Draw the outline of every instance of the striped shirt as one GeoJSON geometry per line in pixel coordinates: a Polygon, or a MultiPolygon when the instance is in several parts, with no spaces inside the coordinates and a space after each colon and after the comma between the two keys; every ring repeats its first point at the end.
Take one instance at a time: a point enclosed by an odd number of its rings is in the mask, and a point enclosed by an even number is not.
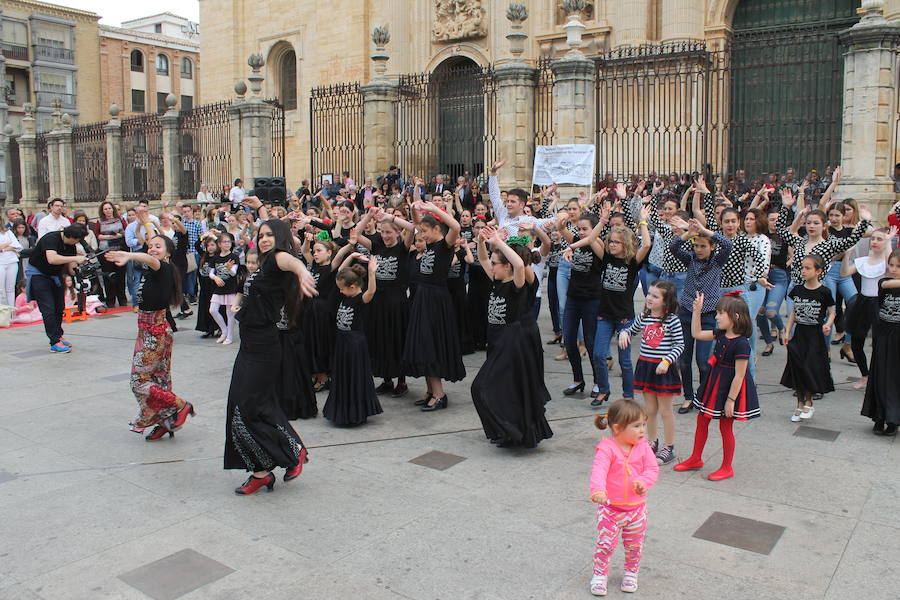
{"type": "Polygon", "coordinates": [[[640,350],[640,357],[652,360],[668,360],[670,364],[674,364],[680,356],[684,350],[684,344],[683,333],[680,320],[675,314],[669,314],[662,318],[640,314],[627,331],[630,336],[642,331],[640,350]]]}
{"type": "Polygon", "coordinates": [[[673,254],[688,265],[684,288],[679,303],[680,307],[688,312],[692,311],[693,302],[698,292],[704,295],[703,313],[713,311],[721,296],[721,288],[722,268],[731,254],[732,248],[732,241],[717,232],[712,240],[717,245],[708,259],[697,259],[689,241],[676,238],[670,242],[669,248],[673,254]]]}

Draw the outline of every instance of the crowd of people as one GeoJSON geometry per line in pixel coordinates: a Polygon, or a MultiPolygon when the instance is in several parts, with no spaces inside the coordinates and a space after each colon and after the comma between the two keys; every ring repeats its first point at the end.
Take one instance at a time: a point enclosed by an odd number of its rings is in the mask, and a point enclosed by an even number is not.
{"type": "Polygon", "coordinates": [[[480,184],[469,177],[404,178],[396,167],[358,187],[348,172],[312,191],[306,181],[282,206],[263,202],[237,180],[222,203],[201,189],[197,202],[164,206],[154,215],[146,202],[127,208],[103,201],[95,219],[78,210],[69,220],[63,200],[51,200],[45,213],[28,216],[9,208],[0,242],[0,304],[18,304],[17,281],[26,281],[23,302],[36,301],[53,353],[71,352],[60,321],[68,277],[100,251],[100,276],[76,284],[83,293],[95,293],[101,308],[131,303],[139,316],[131,383],[140,410],[129,426],[152,442],[173,436],[196,410],[171,390],[172,335],[180,321],[196,315],[196,329],[223,346],[240,341],[229,390],[224,467],[251,472],[236,492],[247,495],[275,484],[274,468],[285,468],[284,482],[297,478],[310,457],[291,421],[318,416],[317,393],[328,393],[320,412],[336,426],[359,426],[382,412],[379,395],[406,396],[408,377],[425,378],[425,394],[413,401],[425,412],[441,411],[451,402],[443,383],[466,378],[463,355],[487,351],[470,391],[487,439],[499,447],[533,447],[553,435],[544,410],[553,395],[544,382],[544,345],[561,345],[557,360],[568,360],[573,382],[559,393],[585,396],[594,409],[611,404],[596,424],[613,432],[596,447],[590,499],[600,504],[598,541],[591,591],[606,594],[609,559],[620,533],[627,549],[623,591],[635,591],[646,518],[645,499],[662,465],[675,463],[675,413],[697,412],[693,451],[674,470],[700,470],[710,422],[718,420],[722,443],[722,465],[706,476],[713,481],[734,477],[734,421],[758,418],[761,408],[754,381],[759,365],[782,358],[781,384],[795,392],[796,404],[783,418],[808,423],[822,395],[833,391],[830,345],[839,346],[838,358],[856,364],[861,375],[854,387],[864,393],[861,413],[872,420],[875,435],[894,436],[900,423],[900,385],[894,381],[900,355],[900,251],[896,250],[899,202],[886,223],[874,223],[869,210],[850,199],[835,200],[841,167],[797,181],[793,169],[748,181],[742,170],[719,183],[711,172],[600,179],[595,192],[562,199],[559,187],[500,190],[498,174],[506,162],[498,161],[480,184]],[[544,343],[537,323],[545,297],[553,335],[544,343]],[[621,374],[621,398],[610,403],[614,354],[621,374]],[[631,337],[641,335],[636,362],[632,360],[631,337]],[[643,309],[635,311],[637,288],[642,289],[643,309]],[[864,344],[872,331],[871,361],[864,344]]]}

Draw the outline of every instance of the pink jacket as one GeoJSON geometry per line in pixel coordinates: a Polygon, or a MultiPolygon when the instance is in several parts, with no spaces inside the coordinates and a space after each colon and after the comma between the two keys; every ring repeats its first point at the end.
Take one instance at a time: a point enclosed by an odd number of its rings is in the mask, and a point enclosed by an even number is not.
{"type": "Polygon", "coordinates": [[[627,456],[611,436],[600,441],[596,448],[590,484],[591,495],[601,491],[606,492],[609,504],[623,508],[632,508],[646,503],[646,494],[640,495],[635,492],[633,487],[634,481],[641,481],[648,490],[654,485],[658,477],[659,469],[656,457],[647,441],[643,441],[634,446],[627,456]]]}

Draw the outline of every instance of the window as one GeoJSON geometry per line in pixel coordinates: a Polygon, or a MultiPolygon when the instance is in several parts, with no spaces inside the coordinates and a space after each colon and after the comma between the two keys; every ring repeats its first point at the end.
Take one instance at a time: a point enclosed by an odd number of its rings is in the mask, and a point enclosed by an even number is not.
{"type": "Polygon", "coordinates": [[[154,24],[154,32],[157,33],[162,33],[162,24],[160,23],[156,23],[158,24],[154,24]]]}
{"type": "Polygon", "coordinates": [[[169,62],[168,57],[164,54],[159,54],[156,58],[156,71],[158,75],[169,75],[169,62]]]}
{"type": "Polygon", "coordinates": [[[2,40],[4,43],[18,46],[27,46],[27,26],[23,23],[15,21],[3,20],[2,23],[2,40]]]}
{"type": "Polygon", "coordinates": [[[193,96],[188,96],[182,95],[180,98],[181,111],[188,111],[193,109],[193,96]]]}
{"type": "Polygon", "coordinates": [[[137,90],[131,89],[131,95],[132,111],[141,113],[145,112],[145,90],[137,90]]]}
{"type": "Polygon", "coordinates": [[[292,50],[285,52],[281,58],[279,66],[279,97],[284,106],[285,110],[293,110],[297,109],[297,94],[296,89],[297,85],[296,76],[296,53],[292,50]]]}
{"type": "Polygon", "coordinates": [[[188,58],[183,58],[181,64],[181,78],[186,79],[193,79],[193,66],[192,61],[188,58]]]}
{"type": "Polygon", "coordinates": [[[157,92],[156,96],[157,104],[157,112],[161,114],[166,112],[167,108],[165,103],[168,93],[162,92],[157,92]]]}
{"type": "Polygon", "coordinates": [[[133,72],[144,72],[144,57],[143,53],[139,50],[136,49],[131,51],[130,58],[130,70],[133,72]]]}

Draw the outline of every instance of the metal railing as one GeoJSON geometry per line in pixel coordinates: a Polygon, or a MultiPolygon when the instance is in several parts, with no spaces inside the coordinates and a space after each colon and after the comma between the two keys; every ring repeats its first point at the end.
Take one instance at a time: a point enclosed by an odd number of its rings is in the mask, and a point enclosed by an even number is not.
{"type": "Polygon", "coordinates": [[[5,57],[9,59],[28,61],[29,59],[29,55],[27,46],[23,46],[6,43],[0,43],[0,49],[5,57]]]}
{"type": "Polygon", "coordinates": [[[72,142],[74,157],[74,166],[75,201],[82,202],[90,201],[97,202],[104,200],[107,194],[108,184],[107,161],[107,144],[105,128],[106,122],[99,122],[90,124],[74,126],[72,130],[72,142]]]}
{"type": "Polygon", "coordinates": [[[536,84],[534,96],[535,131],[534,142],[535,146],[542,145],[552,145],[554,138],[554,127],[553,123],[554,111],[554,92],[555,76],[550,66],[552,61],[549,57],[542,57],[537,64],[536,84]]]}
{"type": "Polygon", "coordinates": [[[53,101],[58,99],[61,103],[63,108],[76,108],[76,97],[74,94],[45,91],[35,91],[36,101],[38,106],[53,106],[53,101]]]}
{"type": "Polygon", "coordinates": [[[333,174],[336,182],[340,173],[345,170],[361,175],[363,171],[363,97],[358,83],[350,83],[314,88],[311,93],[310,102],[310,116],[311,170],[314,184],[318,182],[323,174],[333,174]]]}
{"type": "Polygon", "coordinates": [[[122,143],[122,159],[123,193],[124,199],[132,201],[143,199],[158,200],[164,191],[164,166],[161,122],[157,113],[126,118],[121,121],[122,143]]]}
{"type": "Polygon", "coordinates": [[[39,44],[34,44],[33,48],[35,60],[43,60],[60,63],[69,64],[74,64],[74,50],[71,49],[39,44]]]}
{"type": "Polygon", "coordinates": [[[209,192],[215,196],[221,196],[234,175],[231,171],[231,154],[228,112],[231,101],[218,102],[179,112],[178,128],[181,166],[179,190],[182,198],[191,198],[197,195],[201,182],[209,185],[209,192]]]}

